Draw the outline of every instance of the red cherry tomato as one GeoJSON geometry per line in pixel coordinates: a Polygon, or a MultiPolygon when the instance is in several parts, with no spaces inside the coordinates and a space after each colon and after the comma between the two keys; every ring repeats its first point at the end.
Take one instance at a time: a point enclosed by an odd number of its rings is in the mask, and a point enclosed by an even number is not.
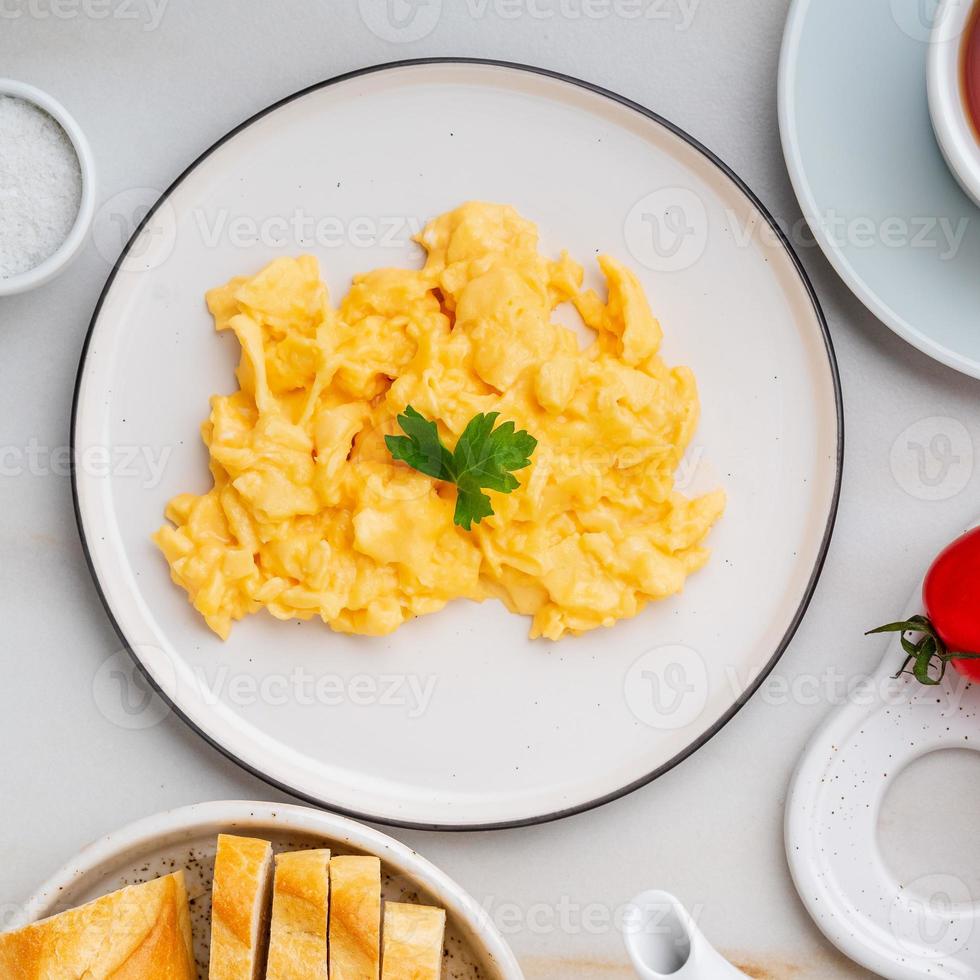
{"type": "MultiPolygon", "coordinates": [[[[923,589],[925,611],[935,630],[950,652],[980,653],[980,527],[961,537],[941,553],[927,574],[923,589]]],[[[980,681],[980,660],[955,660],[951,662],[959,672],[970,679],[980,681]]]]}

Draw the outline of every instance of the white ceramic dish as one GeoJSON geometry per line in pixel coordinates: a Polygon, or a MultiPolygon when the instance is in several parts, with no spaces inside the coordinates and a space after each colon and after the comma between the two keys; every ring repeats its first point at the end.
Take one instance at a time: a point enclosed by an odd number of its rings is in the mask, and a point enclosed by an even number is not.
{"type": "Polygon", "coordinates": [[[827,547],[838,498],[842,441],[838,379],[825,324],[801,269],[746,188],[703,149],[654,115],[599,90],[532,70],[484,63],[406,63],[344,77],[300,93],[240,127],[195,163],[165,196],[106,287],[90,331],[77,388],[72,438],[79,460],[93,447],[136,447],[167,463],[158,479],[76,467],[74,485],[79,522],[93,571],[117,629],[157,688],[202,735],[244,766],[293,793],[336,809],[396,824],[476,829],[546,820],[612,800],[664,772],[709,739],[746,701],[785,649],[809,602],[827,547]],[[317,253],[333,297],[342,294],[355,270],[420,261],[409,238],[385,244],[382,228],[418,223],[470,197],[509,202],[540,224],[546,251],[568,250],[583,261],[606,249],[637,267],[665,326],[667,360],[692,365],[702,386],[703,418],[680,482],[690,493],[724,484],[730,496],[728,514],[710,537],[715,559],[679,596],[613,628],[553,645],[526,640],[528,623],[495,604],[458,603],[380,640],[331,634],[320,622],[288,625],[260,615],[237,625],[226,645],[206,630],[148,539],[172,494],[208,486],[206,455],[197,433],[212,392],[229,388],[237,355],[227,338],[215,336],[201,298],[205,289],[288,251],[317,253]],[[241,216],[253,222],[298,215],[334,218],[346,232],[334,242],[296,241],[279,225],[285,244],[236,245],[222,229],[241,216]],[[678,234],[679,249],[653,250],[649,226],[666,212],[691,234],[678,234]]]}
{"type": "Polygon", "coordinates": [[[980,211],[951,175],[933,133],[927,99],[926,66],[932,32],[931,5],[914,0],[880,0],[858,4],[845,0],[794,0],[787,22],[780,66],[778,103],[784,155],[802,211],[817,242],[846,284],[878,319],[927,355],[963,373],[980,378],[980,275],[980,211]]]}
{"type": "Polygon", "coordinates": [[[48,94],[32,85],[11,79],[0,78],[0,96],[10,96],[30,102],[42,109],[60,125],[70,140],[77,156],[81,175],[81,196],[79,210],[69,234],[55,252],[37,266],[20,274],[0,279],[0,296],[11,295],[31,290],[48,282],[61,272],[77,254],[84,242],[94,216],[96,188],[96,174],[94,160],[88,141],[79,125],[63,106],[48,94]]]}
{"type": "Polygon", "coordinates": [[[86,848],[39,889],[26,905],[24,914],[14,926],[24,925],[94,899],[129,884],[145,881],[180,868],[186,869],[192,901],[195,949],[202,978],[207,976],[206,964],[210,926],[210,890],[217,834],[234,833],[271,840],[277,850],[327,846],[335,853],[365,853],[381,858],[383,896],[386,900],[420,902],[447,909],[446,955],[443,976],[448,980],[522,980],[524,974],[482,904],[414,851],[375,830],[336,815],[297,806],[245,801],[225,801],[200,804],[161,813],[120,829],[86,848]]]}
{"type": "Polygon", "coordinates": [[[942,0],[933,30],[928,57],[928,89],[930,113],[939,145],[948,164],[963,188],[976,203],[980,205],[980,143],[966,107],[963,89],[963,46],[965,33],[977,9],[976,0],[942,0]]]}
{"type": "MultiPolygon", "coordinates": [[[[894,679],[905,658],[898,636],[891,635],[877,672],[855,689],[849,703],[832,714],[810,742],[796,769],[787,799],[785,815],[785,842],[791,872],[802,901],[826,937],[850,958],[889,980],[977,980],[980,976],[980,948],[975,941],[980,925],[980,908],[966,882],[947,874],[935,874],[914,882],[900,882],[887,867],[877,841],[882,804],[889,788],[904,770],[920,757],[946,749],[978,749],[975,736],[980,715],[980,686],[969,685],[951,668],[939,687],[924,687],[907,675],[894,679]]],[[[904,618],[922,613],[921,586],[907,605],[904,618]]]]}

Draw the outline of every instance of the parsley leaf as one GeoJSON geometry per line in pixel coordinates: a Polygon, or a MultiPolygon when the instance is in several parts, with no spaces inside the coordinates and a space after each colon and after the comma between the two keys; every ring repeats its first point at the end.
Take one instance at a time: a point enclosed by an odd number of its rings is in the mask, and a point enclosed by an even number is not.
{"type": "Polygon", "coordinates": [[[511,471],[522,469],[530,465],[530,457],[538,442],[525,431],[515,432],[515,423],[509,420],[494,428],[499,412],[475,415],[461,434],[453,454],[454,481],[458,488],[457,500],[454,518],[455,523],[469,530],[472,522],[479,523],[481,519],[493,513],[490,498],[480,491],[484,488],[508,494],[521,485],[511,471]]]}
{"type": "Polygon", "coordinates": [[[385,436],[385,442],[394,459],[405,462],[414,469],[437,479],[454,482],[452,454],[442,445],[435,422],[426,419],[410,405],[403,414],[398,416],[398,421],[406,436],[385,436]]]}
{"type": "Polygon", "coordinates": [[[386,445],[394,458],[431,477],[456,484],[458,492],[453,522],[467,530],[494,513],[490,497],[481,491],[486,489],[509,494],[521,485],[512,472],[529,466],[537,441],[524,430],[516,431],[514,421],[506,421],[494,429],[499,413],[480,413],[473,417],[462,433],[452,454],[442,443],[435,422],[426,419],[409,405],[397,419],[406,436],[385,436],[386,445]]]}

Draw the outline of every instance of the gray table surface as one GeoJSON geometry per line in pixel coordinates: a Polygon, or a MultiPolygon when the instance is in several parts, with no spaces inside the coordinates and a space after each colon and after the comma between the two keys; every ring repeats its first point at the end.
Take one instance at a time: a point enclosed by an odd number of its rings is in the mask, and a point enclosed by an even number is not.
{"type": "MultiPolygon", "coordinates": [[[[782,809],[794,762],[836,695],[783,697],[785,682],[838,665],[848,674],[870,671],[883,653],[880,642],[860,641],[861,632],[900,610],[937,546],[977,519],[979,478],[972,465],[978,430],[977,383],[929,361],[874,320],[842,285],[818,250],[801,251],[824,306],[838,351],[846,405],[847,451],[844,497],[828,564],[809,614],[769,684],[720,736],[669,775],[622,801],[556,824],[518,831],[459,835],[395,831],[490,905],[532,979],[630,976],[612,916],[618,906],[646,885],[671,889],[696,911],[713,942],[760,977],[866,977],[825,943],[795,895],[783,856],[782,809]],[[958,432],[959,424],[970,434],[953,458],[926,459],[942,501],[919,480],[907,443],[958,432]]],[[[605,86],[658,110],[705,142],[742,175],[786,227],[800,218],[778,142],[775,96],[776,63],[788,0],[643,0],[651,16],[634,21],[631,3],[614,0],[444,0],[420,10],[432,32],[418,40],[383,29],[382,5],[284,0],[5,0],[0,5],[0,72],[46,88],[69,107],[91,139],[101,174],[100,201],[133,188],[163,188],[201,150],[254,111],[312,82],[365,65],[427,55],[483,56],[543,65],[605,86]]],[[[37,884],[90,840],[140,816],[187,803],[219,798],[286,799],[220,756],[174,717],[146,731],[123,732],[101,713],[90,693],[98,666],[120,648],[86,571],[74,522],[69,483],[56,466],[8,464],[35,449],[38,459],[66,445],[72,388],[80,347],[109,263],[92,242],[62,278],[32,294],[0,300],[0,533],[0,663],[0,903],[6,916],[37,884]]],[[[980,849],[969,829],[980,800],[975,756],[949,752],[907,774],[891,794],[882,823],[882,848],[901,877],[980,867],[980,849]]]]}

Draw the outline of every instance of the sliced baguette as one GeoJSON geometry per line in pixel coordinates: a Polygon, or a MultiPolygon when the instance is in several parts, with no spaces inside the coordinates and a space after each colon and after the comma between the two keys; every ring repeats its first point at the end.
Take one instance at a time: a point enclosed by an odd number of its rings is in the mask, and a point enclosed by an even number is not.
{"type": "Polygon", "coordinates": [[[331,858],[330,867],[331,903],[329,937],[330,980],[378,980],[380,960],[380,923],[381,905],[380,882],[380,860],[375,857],[342,856],[331,858]]]}
{"type": "Polygon", "coordinates": [[[211,980],[260,980],[264,972],[269,902],[273,862],[271,844],[267,841],[221,834],[218,838],[212,893],[212,926],[209,975],[211,980]]]}
{"type": "Polygon", "coordinates": [[[183,875],[183,871],[120,890],[93,902],[0,937],[0,976],[6,980],[163,980],[196,980],[197,974],[193,953],[188,898],[183,875]]]}
{"type": "Polygon", "coordinates": [[[390,902],[386,902],[384,910],[382,980],[437,980],[441,977],[446,914],[443,909],[390,902]]]}
{"type": "Polygon", "coordinates": [[[327,936],[329,912],[329,850],[306,850],[276,855],[269,951],[266,980],[327,980],[327,936]]]}

